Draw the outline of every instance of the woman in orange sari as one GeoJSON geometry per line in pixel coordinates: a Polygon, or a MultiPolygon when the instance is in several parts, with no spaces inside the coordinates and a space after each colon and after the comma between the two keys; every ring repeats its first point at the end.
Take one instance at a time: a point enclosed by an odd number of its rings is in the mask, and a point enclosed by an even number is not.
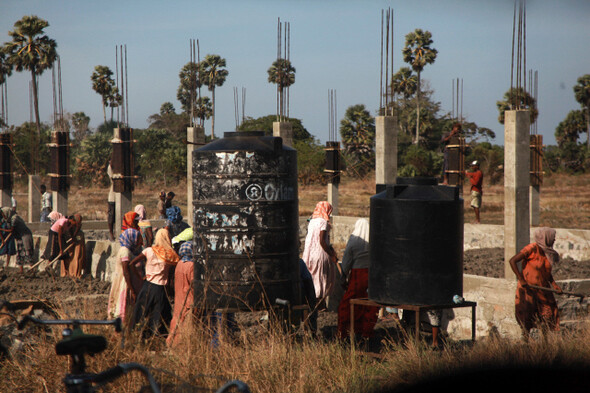
{"type": "Polygon", "coordinates": [[[559,330],[559,315],[556,301],[552,292],[546,290],[531,288],[531,285],[552,289],[559,293],[563,291],[555,281],[552,275],[552,266],[559,262],[559,255],[553,248],[556,232],[553,228],[541,227],[534,232],[534,242],[526,246],[517,254],[510,259],[509,263],[518,280],[515,302],[515,312],[516,318],[523,332],[524,337],[527,338],[532,328],[539,322],[542,329],[559,330]],[[518,261],[523,264],[520,270],[517,265],[518,261]]]}

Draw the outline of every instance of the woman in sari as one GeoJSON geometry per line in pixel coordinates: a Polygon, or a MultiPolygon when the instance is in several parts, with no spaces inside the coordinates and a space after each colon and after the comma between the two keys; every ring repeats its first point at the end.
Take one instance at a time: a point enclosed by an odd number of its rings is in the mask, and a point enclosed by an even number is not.
{"type": "Polygon", "coordinates": [[[528,338],[531,329],[540,321],[542,329],[559,330],[559,315],[556,301],[552,292],[531,287],[531,285],[552,289],[559,293],[563,292],[552,276],[552,266],[559,262],[559,255],[553,248],[556,232],[553,228],[542,227],[535,230],[534,235],[535,242],[526,246],[517,254],[510,259],[509,263],[518,280],[515,301],[515,310],[516,318],[522,330],[524,338],[528,338]],[[520,270],[517,265],[520,261],[522,265],[520,270]]]}
{"type": "MultiPolygon", "coordinates": [[[[363,218],[357,220],[353,231],[348,240],[342,261],[342,273],[344,278],[347,279],[347,288],[339,305],[338,310],[338,332],[341,339],[345,338],[349,332],[350,326],[350,299],[363,298],[368,297],[368,274],[370,262],[369,253],[369,222],[363,218]]],[[[355,310],[354,333],[366,338],[373,336],[374,332],[374,327],[378,319],[377,314],[380,308],[368,306],[357,306],[355,310]]]]}
{"type": "Polygon", "coordinates": [[[185,319],[192,309],[194,294],[192,284],[194,277],[194,267],[193,258],[192,241],[186,241],[181,244],[179,251],[180,260],[175,269],[175,277],[174,282],[175,288],[174,309],[172,319],[170,325],[170,334],[167,339],[167,345],[173,345],[179,341],[184,328],[183,324],[185,319]]]}
{"type": "Polygon", "coordinates": [[[317,299],[320,302],[330,295],[332,291],[336,275],[337,261],[337,255],[330,243],[329,233],[331,228],[329,221],[332,210],[331,204],[325,201],[317,203],[309,223],[302,257],[312,276],[317,299]]]}
{"type": "Polygon", "coordinates": [[[82,271],[85,266],[86,258],[85,237],[83,231],[81,230],[82,222],[82,216],[79,214],[75,214],[69,218],[73,220],[73,224],[70,228],[69,233],[69,237],[70,243],[68,251],[66,253],[66,258],[62,259],[61,264],[61,270],[60,274],[62,278],[67,276],[75,278],[80,278],[82,275],[82,271]]]}
{"type": "Polygon", "coordinates": [[[64,250],[67,250],[69,245],[66,245],[66,234],[75,223],[74,219],[69,219],[57,212],[52,212],[49,216],[52,221],[52,224],[49,230],[47,246],[42,257],[50,262],[59,257],[64,258],[64,250]]]}
{"type": "Polygon", "coordinates": [[[142,237],[138,230],[130,228],[124,231],[119,237],[120,248],[117,254],[117,261],[112,281],[108,304],[108,315],[112,318],[121,317],[124,321],[128,321],[130,315],[134,305],[135,295],[141,288],[142,282],[142,278],[139,274],[135,275],[126,274],[123,267],[140,253],[142,244],[142,237]]]}
{"type": "Polygon", "coordinates": [[[143,247],[146,248],[151,246],[153,242],[153,232],[152,228],[151,223],[147,218],[147,213],[144,205],[138,204],[134,210],[137,214],[139,219],[138,226],[142,236],[143,240],[143,247]]]}
{"type": "Polygon", "coordinates": [[[135,265],[140,262],[145,262],[145,272],[144,281],[139,293],[135,293],[136,299],[133,315],[133,327],[143,322],[148,329],[144,331],[144,335],[161,334],[166,334],[166,327],[171,321],[171,306],[166,293],[166,285],[168,284],[170,268],[176,265],[180,259],[172,247],[169,233],[167,228],[162,228],[157,231],[153,245],[145,249],[129,263],[123,265],[124,270],[128,269],[139,275],[135,265]]]}

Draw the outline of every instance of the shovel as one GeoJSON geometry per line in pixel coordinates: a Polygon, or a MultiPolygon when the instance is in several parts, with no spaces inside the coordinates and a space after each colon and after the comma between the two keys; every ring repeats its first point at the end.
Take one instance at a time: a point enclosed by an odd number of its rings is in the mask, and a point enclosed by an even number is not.
{"type": "Polygon", "coordinates": [[[587,295],[572,292],[564,291],[558,291],[552,288],[549,288],[540,286],[532,285],[527,285],[531,288],[538,289],[542,290],[559,294],[563,294],[565,295],[578,297],[580,298],[579,302],[582,303],[584,299],[587,295]]]}
{"type": "MultiPolygon", "coordinates": [[[[74,244],[75,243],[70,243],[70,244],[66,246],[62,253],[61,253],[47,265],[47,269],[48,268],[52,267],[54,263],[62,257],[64,253],[70,249],[74,244]]],[[[33,270],[44,261],[46,261],[45,259],[41,259],[29,268],[29,272],[33,270]]]]}

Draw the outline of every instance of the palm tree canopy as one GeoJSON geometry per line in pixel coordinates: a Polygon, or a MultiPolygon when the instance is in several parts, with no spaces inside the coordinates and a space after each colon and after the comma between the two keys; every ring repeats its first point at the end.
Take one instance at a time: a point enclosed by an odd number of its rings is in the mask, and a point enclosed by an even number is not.
{"type": "Polygon", "coordinates": [[[340,132],[345,148],[362,146],[370,149],[374,143],[375,129],[374,119],[363,104],[359,104],[348,107],[340,124],[340,132]]]}
{"type": "Polygon", "coordinates": [[[25,16],[14,24],[14,30],[8,32],[13,41],[5,43],[5,50],[8,55],[8,62],[19,72],[26,70],[31,71],[40,76],[47,69],[51,68],[57,56],[57,43],[46,35],[44,35],[44,29],[49,26],[48,22],[33,15],[31,16],[25,16]]]}
{"type": "Polygon", "coordinates": [[[278,59],[272,63],[271,67],[267,70],[268,76],[268,82],[271,83],[277,84],[280,89],[291,86],[295,83],[295,75],[296,69],[292,65],[290,61],[286,59],[278,59]]]}
{"type": "Polygon", "coordinates": [[[590,74],[585,75],[578,78],[577,83],[573,88],[575,94],[575,98],[577,102],[581,104],[585,109],[590,109],[590,74]]]}
{"type": "Polygon", "coordinates": [[[521,87],[517,88],[510,88],[504,95],[503,100],[496,103],[499,112],[498,121],[503,125],[505,120],[504,112],[507,110],[512,110],[517,108],[530,111],[530,124],[533,124],[536,120],[538,116],[538,111],[536,107],[536,100],[527,92],[521,87]]]}
{"type": "Polygon", "coordinates": [[[398,94],[402,96],[407,99],[415,94],[417,87],[417,79],[409,67],[402,67],[397,73],[392,76],[391,89],[394,94],[398,94]]]}
{"type": "Polygon", "coordinates": [[[203,61],[199,64],[199,77],[200,81],[203,85],[207,86],[209,90],[213,90],[217,86],[222,86],[226,79],[229,73],[225,68],[226,66],[226,60],[217,55],[208,54],[203,61]]]}
{"type": "Polygon", "coordinates": [[[108,66],[99,65],[95,66],[95,70],[91,76],[92,87],[98,94],[102,96],[103,102],[105,106],[109,103],[109,95],[113,94],[113,89],[116,89],[115,82],[112,78],[113,73],[108,66]]]}
{"type": "Polygon", "coordinates": [[[587,132],[587,125],[584,113],[580,110],[574,110],[569,112],[564,120],[560,122],[555,132],[556,140],[559,146],[563,146],[564,143],[571,142],[577,142],[580,134],[587,132]]]}
{"type": "Polygon", "coordinates": [[[413,32],[411,32],[406,35],[405,46],[402,51],[404,62],[410,64],[413,70],[417,72],[421,72],[426,64],[431,64],[435,61],[437,54],[437,50],[429,46],[433,44],[432,35],[429,31],[424,31],[421,29],[417,29],[413,32]]]}

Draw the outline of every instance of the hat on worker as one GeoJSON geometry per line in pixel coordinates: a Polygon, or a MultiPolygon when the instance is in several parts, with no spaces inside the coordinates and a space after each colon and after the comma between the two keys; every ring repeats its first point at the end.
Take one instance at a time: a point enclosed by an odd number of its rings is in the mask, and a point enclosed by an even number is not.
{"type": "Polygon", "coordinates": [[[470,164],[473,166],[478,166],[479,164],[477,160],[475,160],[470,164]]]}

